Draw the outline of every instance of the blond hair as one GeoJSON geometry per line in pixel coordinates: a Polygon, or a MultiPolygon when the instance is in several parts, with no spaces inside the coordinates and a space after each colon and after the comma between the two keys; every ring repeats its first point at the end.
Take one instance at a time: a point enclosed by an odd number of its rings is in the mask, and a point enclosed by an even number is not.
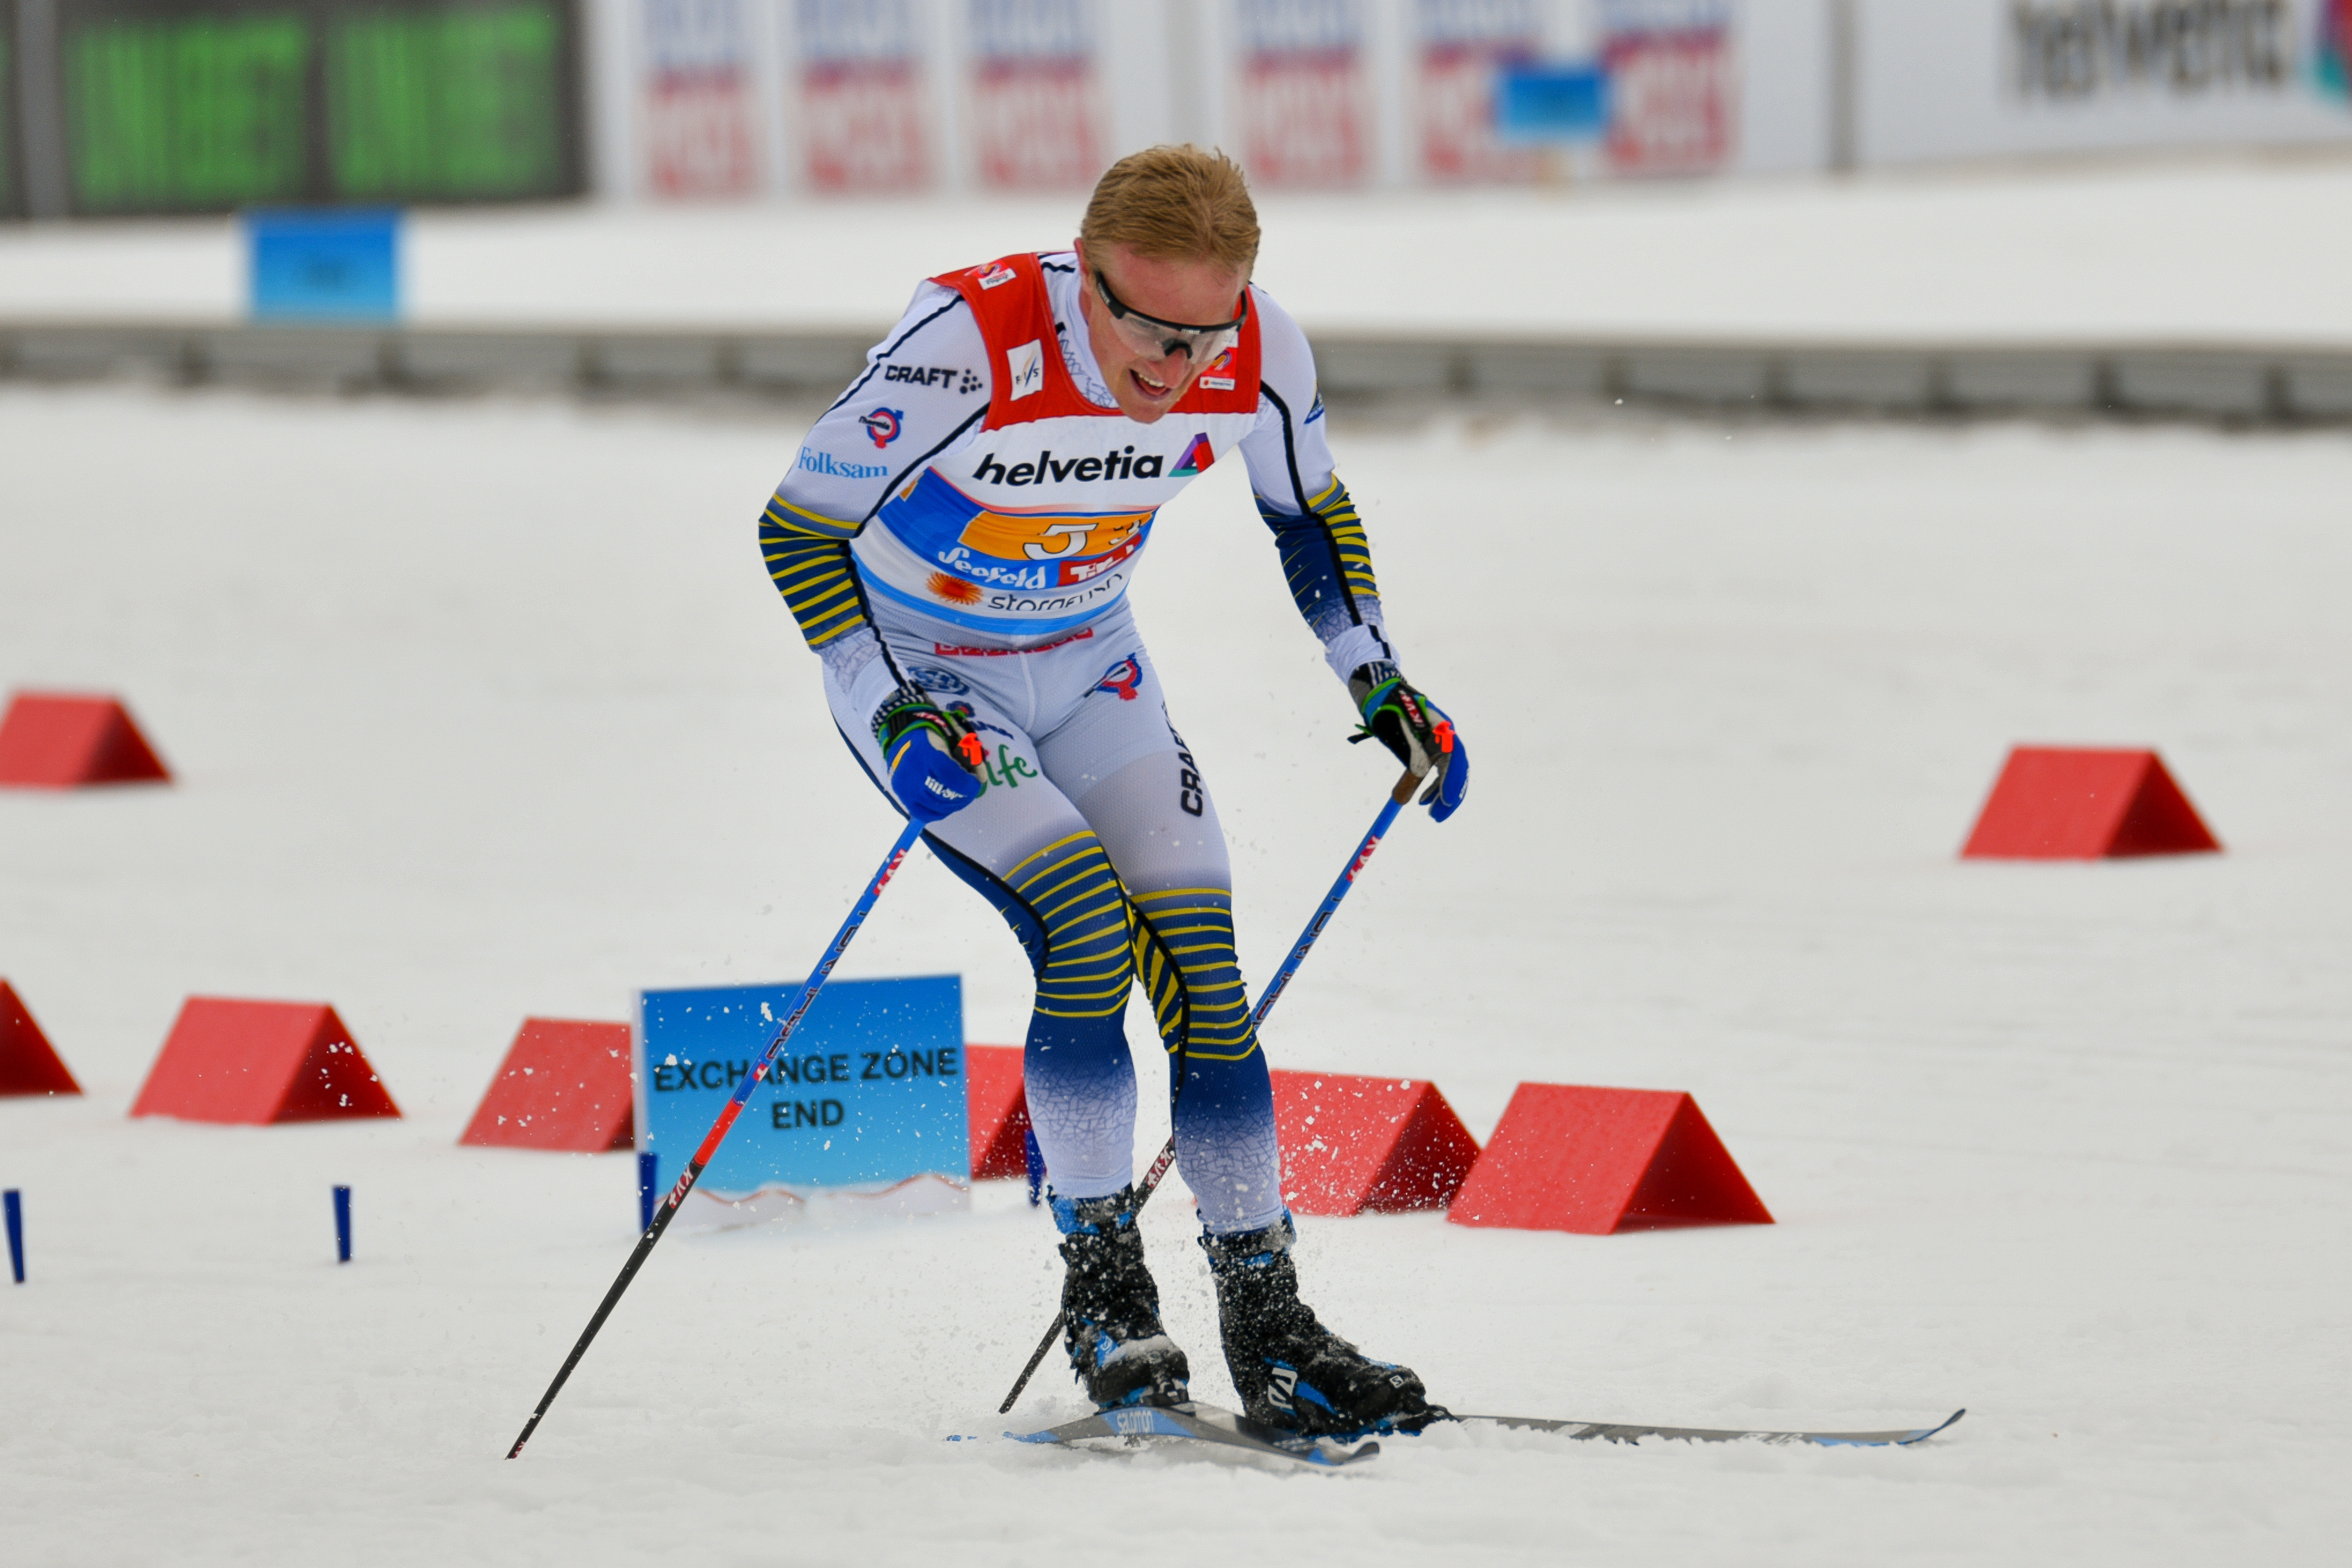
{"type": "Polygon", "coordinates": [[[1094,253],[1112,245],[1127,246],[1144,257],[1174,259],[1204,258],[1250,273],[1258,249],[1261,233],[1242,168],[1220,151],[1204,151],[1188,143],[1159,145],[1120,159],[1101,176],[1088,202],[1078,237],[1094,253]]]}

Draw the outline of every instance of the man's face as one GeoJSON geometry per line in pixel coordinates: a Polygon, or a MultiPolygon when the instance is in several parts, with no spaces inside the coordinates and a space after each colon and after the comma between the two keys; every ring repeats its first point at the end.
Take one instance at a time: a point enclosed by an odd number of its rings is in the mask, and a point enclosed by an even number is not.
{"type": "Polygon", "coordinates": [[[1125,245],[1112,245],[1091,254],[1081,241],[1076,247],[1082,276],[1081,301],[1091,349],[1122,413],[1140,423],[1157,422],[1184,394],[1202,367],[1182,352],[1158,353],[1139,349],[1119,329],[1096,289],[1094,272],[1099,268],[1112,294],[1129,310],[1166,321],[1199,325],[1225,322],[1239,315],[1246,271],[1203,258],[1171,259],[1144,257],[1125,245]]]}

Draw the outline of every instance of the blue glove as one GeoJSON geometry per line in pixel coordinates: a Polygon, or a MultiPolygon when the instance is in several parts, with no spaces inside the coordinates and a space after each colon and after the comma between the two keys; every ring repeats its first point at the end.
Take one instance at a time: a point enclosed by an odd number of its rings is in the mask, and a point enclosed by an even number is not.
{"type": "Polygon", "coordinates": [[[892,791],[912,816],[929,826],[945,818],[979,798],[986,785],[974,775],[984,754],[978,734],[957,717],[942,710],[919,690],[903,687],[875,711],[872,727],[880,744],[892,791]]]}
{"type": "Polygon", "coordinates": [[[1403,679],[1394,665],[1384,661],[1360,666],[1350,676],[1349,685],[1364,723],[1350,742],[1377,738],[1417,777],[1429,780],[1419,803],[1430,805],[1432,820],[1443,822],[1457,809],[1466,795],[1469,768],[1465,747],[1447,715],[1403,679]]]}

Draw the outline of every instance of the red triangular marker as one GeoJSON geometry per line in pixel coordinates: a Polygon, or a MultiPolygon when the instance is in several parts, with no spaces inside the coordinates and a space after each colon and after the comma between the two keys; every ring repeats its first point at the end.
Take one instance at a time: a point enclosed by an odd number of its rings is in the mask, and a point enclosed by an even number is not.
{"type": "Polygon", "coordinates": [[[631,1148],[635,1142],[631,1035],[628,1024],[531,1018],[526,1018],[459,1142],[467,1145],[520,1147],[591,1152],[631,1148]]]}
{"type": "Polygon", "coordinates": [[[2221,847],[2154,751],[2022,746],[2012,749],[1961,854],[1964,858],[2082,859],[2218,851],[2221,847]]]}
{"type": "Polygon", "coordinates": [[[0,980],[0,1096],[80,1095],[81,1089],[13,987],[5,980],[0,980]]]}
{"type": "Polygon", "coordinates": [[[395,1105],[331,1005],[192,997],[184,1005],[131,1110],[131,1117],[164,1116],[235,1125],[401,1115],[395,1105]]]}
{"type": "Polygon", "coordinates": [[[0,785],[45,788],[67,788],[102,784],[168,781],[170,775],[118,699],[104,695],[18,692],[0,722],[0,785]]]}
{"type": "Polygon", "coordinates": [[[1025,1135],[1031,1124],[1025,1102],[1023,1047],[967,1044],[963,1048],[968,1102],[971,1178],[977,1180],[1026,1175],[1025,1135]]]}
{"type": "Polygon", "coordinates": [[[1445,1207],[1478,1156],[1477,1145],[1435,1086],[1425,1080],[1279,1070],[1272,1072],[1285,1204],[1297,1213],[1339,1215],[1445,1207]]]}
{"type": "Polygon", "coordinates": [[[1448,1219],[1465,1226],[1558,1230],[1592,1235],[1684,1226],[1774,1223],[1699,1109],[1687,1093],[1522,1083],[1449,1210],[1448,1219]]]}

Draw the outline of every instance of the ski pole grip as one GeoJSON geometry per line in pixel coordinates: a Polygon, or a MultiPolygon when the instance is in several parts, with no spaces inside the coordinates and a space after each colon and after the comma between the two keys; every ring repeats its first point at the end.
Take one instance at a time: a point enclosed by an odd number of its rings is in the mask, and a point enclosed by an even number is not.
{"type": "Polygon", "coordinates": [[[1422,776],[1408,768],[1390,793],[1390,799],[1401,805],[1409,803],[1422,776]]]}

